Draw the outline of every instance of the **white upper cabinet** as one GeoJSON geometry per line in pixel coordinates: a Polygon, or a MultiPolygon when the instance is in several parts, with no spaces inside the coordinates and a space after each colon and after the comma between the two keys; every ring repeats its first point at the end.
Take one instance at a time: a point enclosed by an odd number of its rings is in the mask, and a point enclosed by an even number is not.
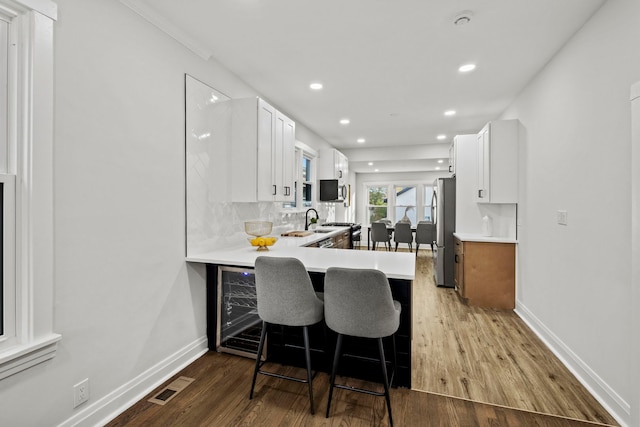
{"type": "Polygon", "coordinates": [[[232,158],[231,163],[231,197],[234,202],[272,201],[277,202],[294,201],[294,167],[295,123],[290,119],[260,98],[233,99],[231,145],[232,158]]]}
{"type": "Polygon", "coordinates": [[[518,202],[518,141],[519,121],[515,120],[501,120],[488,123],[477,136],[477,181],[476,202],[481,203],[509,204],[518,202]]]}
{"type": "Polygon", "coordinates": [[[454,177],[456,173],[456,167],[457,145],[458,145],[457,140],[458,136],[456,136],[451,144],[449,148],[449,171],[454,177]]]}
{"type": "Polygon", "coordinates": [[[318,172],[318,179],[337,179],[340,185],[345,185],[348,181],[348,158],[342,153],[335,149],[325,149],[320,150],[318,172]]]}

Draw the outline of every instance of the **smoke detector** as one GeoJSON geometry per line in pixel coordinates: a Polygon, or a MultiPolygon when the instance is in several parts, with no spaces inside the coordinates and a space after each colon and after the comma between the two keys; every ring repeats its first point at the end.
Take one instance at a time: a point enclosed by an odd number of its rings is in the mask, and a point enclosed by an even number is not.
{"type": "Polygon", "coordinates": [[[473,11],[466,10],[459,13],[454,17],[453,24],[456,26],[462,26],[467,24],[470,22],[473,15],[473,11]]]}

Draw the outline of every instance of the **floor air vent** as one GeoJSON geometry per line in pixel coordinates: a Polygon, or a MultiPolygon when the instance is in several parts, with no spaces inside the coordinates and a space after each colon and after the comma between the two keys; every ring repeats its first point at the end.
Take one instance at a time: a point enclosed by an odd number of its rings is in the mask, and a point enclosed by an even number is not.
{"type": "Polygon", "coordinates": [[[195,380],[195,379],[182,376],[175,380],[147,401],[155,404],[164,405],[195,380]]]}

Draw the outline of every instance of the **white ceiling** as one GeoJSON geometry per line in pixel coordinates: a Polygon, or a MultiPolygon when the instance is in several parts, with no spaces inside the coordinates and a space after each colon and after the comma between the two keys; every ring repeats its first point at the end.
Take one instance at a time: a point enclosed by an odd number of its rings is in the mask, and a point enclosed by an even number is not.
{"type": "MultiPolygon", "coordinates": [[[[336,148],[346,150],[363,149],[356,170],[366,171],[366,153],[370,147],[395,147],[443,143],[435,139],[438,134],[447,134],[447,144],[455,134],[476,133],[487,121],[497,118],[533,77],[605,1],[601,0],[326,0],[314,2],[302,0],[121,0],[177,35],[205,58],[210,55],[251,86],[272,104],[325,139],[336,148]],[[453,25],[454,18],[464,10],[472,11],[471,22],[462,26],[453,25]],[[458,73],[458,67],[466,63],[477,63],[477,70],[467,74],[458,73]],[[324,90],[317,92],[308,89],[312,81],[323,82],[324,90]],[[450,109],[458,111],[454,117],[444,117],[443,112],[450,109]],[[352,121],[348,126],[340,125],[338,121],[345,116],[352,121]],[[365,145],[355,142],[360,137],[367,139],[365,145]]],[[[399,162],[391,156],[385,160],[391,170],[434,170],[437,158],[412,158],[410,162],[399,162]]]]}

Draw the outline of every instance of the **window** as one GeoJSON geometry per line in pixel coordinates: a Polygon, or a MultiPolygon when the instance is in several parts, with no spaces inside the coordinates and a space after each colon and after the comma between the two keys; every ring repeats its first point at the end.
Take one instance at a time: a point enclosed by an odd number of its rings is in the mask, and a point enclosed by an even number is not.
{"type": "Polygon", "coordinates": [[[313,183],[315,178],[315,164],[316,152],[304,144],[296,141],[295,156],[295,171],[294,194],[294,201],[283,203],[283,208],[308,208],[313,206],[313,191],[314,187],[313,183]]]}
{"type": "Polygon", "coordinates": [[[370,224],[376,221],[384,218],[388,218],[388,186],[367,186],[368,201],[367,205],[368,215],[368,223],[370,224]]]}
{"type": "Polygon", "coordinates": [[[433,189],[432,184],[417,183],[385,183],[367,184],[366,187],[367,196],[366,205],[368,225],[380,219],[388,219],[394,223],[406,218],[414,225],[423,220],[432,221],[431,212],[431,208],[433,189]]]}
{"type": "Polygon", "coordinates": [[[395,186],[395,221],[408,220],[414,225],[417,223],[416,219],[417,211],[416,213],[417,197],[417,188],[414,186],[395,186]]]}
{"type": "Polygon", "coordinates": [[[4,212],[5,209],[9,209],[4,200],[5,188],[5,183],[7,172],[8,157],[7,134],[7,122],[8,116],[7,112],[8,56],[8,23],[4,21],[0,21],[0,131],[0,174],[2,174],[4,179],[0,183],[0,339],[5,338],[5,316],[9,314],[4,307],[6,301],[11,301],[14,299],[10,296],[5,297],[4,293],[9,291],[13,287],[10,280],[5,277],[5,269],[12,265],[5,257],[10,252],[8,242],[5,242],[5,223],[7,216],[4,212]]]}
{"type": "Polygon", "coordinates": [[[313,191],[312,158],[307,154],[303,153],[302,160],[302,206],[306,208],[312,207],[313,203],[313,191]]]}
{"type": "Polygon", "coordinates": [[[49,0],[30,1],[24,0],[0,0],[0,199],[1,287],[0,380],[54,357],[60,335],[53,333],[53,174],[53,24],[57,14],[57,6],[49,0]]]}
{"type": "Polygon", "coordinates": [[[424,202],[423,205],[422,210],[424,214],[422,216],[423,220],[428,221],[433,221],[432,214],[432,207],[433,185],[424,185],[424,191],[423,198],[424,202]]]}

